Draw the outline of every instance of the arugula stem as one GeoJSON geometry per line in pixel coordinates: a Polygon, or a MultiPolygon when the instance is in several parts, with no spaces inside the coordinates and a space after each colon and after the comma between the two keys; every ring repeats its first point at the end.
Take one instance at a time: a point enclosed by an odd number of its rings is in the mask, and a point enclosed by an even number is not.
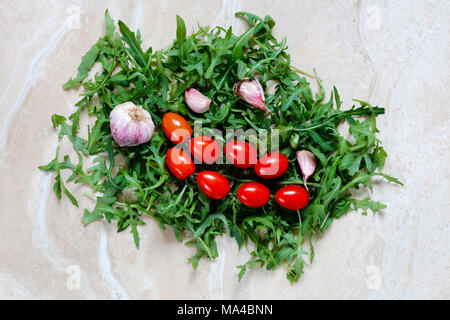
{"type": "Polygon", "coordinates": [[[251,120],[246,117],[248,116],[243,116],[243,117],[250,126],[258,132],[260,132],[260,128],[255,125],[251,120]]]}
{"type": "Polygon", "coordinates": [[[252,179],[242,179],[228,175],[223,175],[227,178],[231,180],[238,181],[243,183],[255,181],[252,179]]]}
{"type": "Polygon", "coordinates": [[[364,115],[368,116],[373,114],[377,115],[384,114],[384,108],[379,108],[373,107],[373,111],[365,108],[360,108],[348,110],[332,116],[326,121],[306,127],[286,127],[282,130],[292,130],[298,132],[314,130],[335,122],[337,121],[341,121],[346,118],[353,116],[364,116],[364,115]]]}
{"type": "Polygon", "coordinates": [[[324,226],[326,221],[327,221],[330,214],[330,212],[328,212],[324,220],[319,228],[320,229],[322,229],[324,226]]]}
{"type": "MultiPolygon", "coordinates": [[[[304,184],[304,181],[299,179],[297,180],[288,180],[276,182],[276,184],[281,185],[299,184],[302,185],[304,184]]],[[[322,184],[318,183],[310,182],[305,183],[309,186],[320,188],[322,187],[322,184]]]]}
{"type": "Polygon", "coordinates": [[[297,210],[297,212],[299,223],[298,240],[298,241],[297,245],[300,246],[301,246],[301,245],[303,241],[303,237],[301,233],[302,224],[301,215],[299,210],[297,210]]]}
{"type": "Polygon", "coordinates": [[[353,186],[359,183],[359,182],[363,182],[367,180],[367,178],[371,178],[364,175],[363,176],[359,175],[358,175],[349,182],[341,188],[340,192],[341,194],[343,193],[353,186]]]}
{"type": "Polygon", "coordinates": [[[298,68],[291,65],[289,67],[293,70],[301,74],[302,74],[311,78],[314,78],[314,76],[305,72],[298,68]]]}
{"type": "Polygon", "coordinates": [[[209,258],[211,259],[215,259],[214,258],[211,253],[209,249],[205,243],[201,238],[201,237],[196,238],[199,240],[204,247],[207,253],[209,258]]]}
{"type": "MultiPolygon", "coordinates": [[[[93,200],[97,201],[97,199],[98,197],[94,195],[86,193],[83,193],[83,195],[93,200]]],[[[122,202],[118,202],[116,201],[112,203],[120,206],[127,207],[127,204],[122,202]]]]}

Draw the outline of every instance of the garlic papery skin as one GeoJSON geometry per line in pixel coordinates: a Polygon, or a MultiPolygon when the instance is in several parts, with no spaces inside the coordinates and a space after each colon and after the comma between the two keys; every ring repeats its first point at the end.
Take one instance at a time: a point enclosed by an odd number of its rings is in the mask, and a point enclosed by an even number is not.
{"type": "Polygon", "coordinates": [[[262,110],[269,111],[269,110],[265,103],[264,91],[260,83],[256,80],[244,79],[244,80],[235,84],[233,88],[234,92],[238,95],[246,102],[256,108],[262,110]]]}
{"type": "Polygon", "coordinates": [[[296,152],[296,157],[303,175],[303,180],[305,188],[308,189],[306,183],[308,178],[315,172],[316,164],[315,157],[313,153],[307,150],[300,150],[296,152]]]}
{"type": "Polygon", "coordinates": [[[203,113],[210,109],[211,100],[205,96],[200,92],[196,89],[192,88],[188,88],[185,92],[185,95],[184,93],[186,103],[190,109],[194,112],[199,113],[203,113]]]}
{"type": "Polygon", "coordinates": [[[155,127],[150,114],[147,111],[131,102],[126,102],[114,107],[110,114],[110,128],[113,137],[120,147],[136,146],[149,141],[153,135],[155,127]]]}

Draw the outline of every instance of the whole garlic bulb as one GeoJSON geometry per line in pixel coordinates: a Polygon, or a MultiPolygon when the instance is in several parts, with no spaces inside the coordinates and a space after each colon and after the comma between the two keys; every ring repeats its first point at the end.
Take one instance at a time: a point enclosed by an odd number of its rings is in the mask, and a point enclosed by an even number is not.
{"type": "Polygon", "coordinates": [[[150,115],[147,111],[131,102],[125,102],[115,107],[110,114],[110,127],[113,138],[121,147],[130,146],[136,146],[149,141],[154,133],[154,124],[150,115]]]}

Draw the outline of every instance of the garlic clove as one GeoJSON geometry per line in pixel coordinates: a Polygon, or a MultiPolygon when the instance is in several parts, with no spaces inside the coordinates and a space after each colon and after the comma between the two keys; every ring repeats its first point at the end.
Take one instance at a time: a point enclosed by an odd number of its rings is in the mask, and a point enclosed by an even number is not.
{"type": "Polygon", "coordinates": [[[264,91],[261,85],[258,80],[243,79],[244,80],[235,84],[233,88],[234,92],[242,98],[246,102],[256,108],[262,110],[269,111],[269,110],[265,103],[264,91]]]}
{"type": "Polygon", "coordinates": [[[188,88],[185,92],[185,99],[186,103],[190,109],[194,112],[199,113],[203,113],[210,109],[211,100],[205,96],[200,92],[196,89],[192,88],[188,88]]]}
{"type": "Polygon", "coordinates": [[[126,102],[114,107],[110,114],[110,127],[112,136],[119,146],[123,147],[136,146],[148,142],[151,138],[154,132],[154,124],[150,115],[147,111],[131,102],[126,102]]]}
{"type": "Polygon", "coordinates": [[[296,152],[296,157],[303,175],[303,180],[305,188],[308,189],[306,184],[307,180],[315,171],[316,163],[314,154],[310,151],[306,150],[300,150],[296,152]]]}

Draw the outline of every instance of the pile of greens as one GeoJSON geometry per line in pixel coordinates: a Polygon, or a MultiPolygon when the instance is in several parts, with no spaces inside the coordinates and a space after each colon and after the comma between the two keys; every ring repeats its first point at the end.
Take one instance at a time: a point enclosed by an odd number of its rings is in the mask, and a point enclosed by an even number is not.
{"type": "Polygon", "coordinates": [[[66,182],[88,184],[97,195],[93,210],[84,209],[82,220],[85,225],[100,219],[117,222],[118,231],[131,230],[136,247],[139,247],[138,226],[143,226],[146,215],[153,217],[163,229],[172,227],[177,240],[197,249],[196,254],[189,259],[195,269],[203,256],[212,259],[219,257],[215,237],[228,232],[236,240],[239,247],[245,246],[251,257],[245,264],[238,266],[240,280],[247,269],[258,265],[272,271],[282,264],[287,268],[287,278],[294,283],[302,276],[304,265],[313,261],[314,251],[311,240],[318,232],[323,233],[335,219],[352,210],[362,209],[364,214],[370,209],[374,213],[386,206],[369,198],[355,199],[350,193],[353,188],[372,188],[371,178],[378,176],[399,184],[398,180],[380,172],[387,156],[376,136],[376,116],[385,113],[383,109],[355,99],[359,105],[343,111],[336,87],[331,93],[331,97],[327,102],[321,80],[316,76],[311,76],[292,66],[286,48],[286,38],[279,42],[272,34],[275,21],[269,15],[263,19],[250,13],[240,12],[235,15],[248,21],[248,30],[238,36],[233,34],[232,29],[201,27],[193,34],[187,35],[184,21],[177,15],[176,41],[162,50],[142,49],[140,31],[133,32],[120,20],[116,31],[114,22],[106,11],[106,35],[98,40],[83,57],[76,77],[63,85],[64,90],[82,85],[84,89],[76,111],[68,117],[52,115],[53,128],[59,128],[59,139],[66,135],[78,157],[76,164],[66,154],[61,161],[57,150],[55,159],[39,169],[56,173],[54,190],[60,199],[63,192],[76,207],[79,203],[67,188],[66,182]],[[259,210],[246,207],[237,200],[236,190],[243,182],[257,180],[253,170],[240,170],[231,165],[213,165],[215,171],[219,171],[231,180],[231,191],[225,199],[218,201],[207,198],[200,190],[193,176],[184,181],[173,178],[165,164],[165,152],[174,145],[158,129],[149,142],[135,147],[121,148],[116,145],[110,134],[109,115],[114,106],[129,101],[141,106],[151,114],[156,127],[161,128],[161,117],[169,111],[183,115],[190,123],[201,121],[204,133],[212,128],[223,130],[233,128],[264,130],[279,129],[280,151],[289,158],[289,168],[283,179],[270,182],[269,187],[273,190],[283,185],[304,183],[294,153],[301,148],[312,151],[317,159],[317,169],[308,183],[310,202],[306,208],[296,212],[286,210],[277,205],[272,194],[268,204],[259,210]],[[270,116],[249,106],[233,93],[233,84],[245,78],[258,78],[266,92],[266,103],[271,111],[270,116]],[[188,87],[195,87],[212,100],[211,109],[205,114],[193,114],[185,105],[183,94],[188,87]],[[87,140],[79,136],[80,116],[83,111],[96,118],[95,125],[89,127],[87,140]],[[338,126],[347,121],[352,142],[339,135],[338,126]],[[103,66],[93,79],[85,80],[95,62],[103,66]],[[94,165],[87,169],[83,168],[83,158],[94,155],[94,165]],[[306,76],[318,82],[319,90],[314,95],[306,76]],[[61,176],[61,170],[70,170],[71,176],[64,182],[61,176]],[[276,84],[272,94],[267,91],[269,80],[276,84]],[[130,191],[135,195],[130,198],[122,195],[130,191]]]}

